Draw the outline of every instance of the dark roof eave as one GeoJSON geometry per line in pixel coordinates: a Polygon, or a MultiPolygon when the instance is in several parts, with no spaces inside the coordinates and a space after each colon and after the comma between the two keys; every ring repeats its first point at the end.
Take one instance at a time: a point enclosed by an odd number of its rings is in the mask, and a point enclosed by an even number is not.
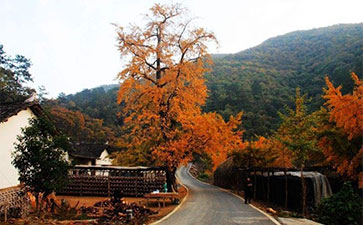
{"type": "Polygon", "coordinates": [[[39,104],[38,102],[34,101],[35,102],[24,103],[26,102],[21,102],[4,104],[0,105],[0,122],[7,122],[9,118],[16,115],[20,112],[27,109],[28,107],[36,116],[40,116],[45,114],[42,108],[39,104]]]}
{"type": "Polygon", "coordinates": [[[87,156],[75,154],[70,153],[69,155],[72,157],[80,158],[89,159],[96,159],[100,157],[97,157],[87,156]]]}

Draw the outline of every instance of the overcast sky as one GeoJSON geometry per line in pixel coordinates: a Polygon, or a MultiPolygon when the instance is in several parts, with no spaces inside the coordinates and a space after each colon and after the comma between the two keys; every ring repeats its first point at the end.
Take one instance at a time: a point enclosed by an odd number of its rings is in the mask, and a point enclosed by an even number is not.
{"type": "Polygon", "coordinates": [[[51,97],[55,97],[61,92],[68,94],[105,84],[115,83],[115,77],[120,70],[122,63],[116,48],[115,27],[110,23],[116,23],[122,26],[142,21],[143,16],[154,3],[181,3],[190,10],[190,14],[194,17],[198,17],[196,24],[214,32],[220,44],[219,49],[213,49],[211,53],[234,53],[257,45],[269,38],[297,30],[303,30],[327,26],[342,23],[358,23],[363,22],[363,0],[183,0],[179,1],[127,0],[0,0],[0,41],[8,55],[22,54],[31,60],[33,65],[31,71],[34,78],[34,87],[44,85],[51,97]]]}

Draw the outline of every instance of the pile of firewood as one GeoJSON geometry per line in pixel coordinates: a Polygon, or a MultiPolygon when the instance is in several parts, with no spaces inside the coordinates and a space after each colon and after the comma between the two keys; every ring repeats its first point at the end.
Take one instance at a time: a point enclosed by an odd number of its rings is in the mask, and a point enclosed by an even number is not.
{"type": "Polygon", "coordinates": [[[115,203],[109,200],[104,201],[95,203],[93,207],[80,207],[79,210],[80,213],[87,216],[88,218],[97,219],[99,222],[99,224],[133,224],[131,225],[145,224],[149,216],[158,213],[153,211],[142,206],[139,206],[135,203],[130,203],[130,204],[122,202],[117,202],[115,203]]]}

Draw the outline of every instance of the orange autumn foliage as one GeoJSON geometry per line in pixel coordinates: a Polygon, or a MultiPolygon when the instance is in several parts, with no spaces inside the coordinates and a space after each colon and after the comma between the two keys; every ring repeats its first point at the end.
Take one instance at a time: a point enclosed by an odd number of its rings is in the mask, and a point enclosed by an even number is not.
{"type": "Polygon", "coordinates": [[[363,148],[356,150],[353,147],[346,152],[340,152],[337,147],[329,138],[325,137],[319,142],[319,146],[323,149],[323,152],[326,157],[326,161],[331,162],[336,169],[338,173],[349,178],[353,178],[354,179],[358,178],[358,172],[361,167],[363,158],[363,148]]]}
{"type": "MultiPolygon", "coordinates": [[[[151,8],[151,15],[146,15],[147,22],[144,29],[133,25],[128,28],[118,27],[118,47],[122,58],[128,60],[124,68],[118,75],[121,84],[117,100],[123,105],[124,121],[128,131],[124,138],[131,153],[136,152],[151,164],[176,166],[191,159],[192,152],[204,151],[210,154],[216,164],[224,160],[228,151],[240,143],[240,133],[234,131],[240,122],[240,116],[232,119],[227,123],[216,113],[203,114],[200,107],[205,104],[207,95],[204,74],[208,70],[204,65],[211,62],[207,49],[207,43],[216,40],[213,34],[202,28],[194,28],[191,20],[184,20],[183,16],[185,10],[177,5],[166,6],[157,4],[151,8]],[[152,161],[146,154],[152,154],[152,161]]],[[[139,162],[138,158],[133,161],[139,162]]]]}
{"type": "Polygon", "coordinates": [[[347,135],[349,140],[353,139],[351,138],[361,137],[363,133],[363,81],[359,79],[357,75],[353,71],[351,75],[355,84],[354,89],[352,94],[342,95],[341,91],[341,86],[335,88],[333,84],[330,81],[328,77],[325,78],[326,84],[329,88],[324,90],[326,94],[322,97],[327,100],[326,104],[330,112],[330,120],[335,122],[338,127],[342,128],[347,135]]]}
{"type": "Polygon", "coordinates": [[[244,142],[240,149],[237,150],[232,153],[233,156],[238,165],[242,167],[262,167],[266,168],[271,167],[275,167],[288,168],[292,166],[291,160],[292,156],[291,155],[291,151],[289,151],[278,141],[272,138],[267,140],[265,137],[258,137],[257,141],[248,141],[244,142]]]}
{"type": "Polygon", "coordinates": [[[204,113],[191,118],[185,118],[185,120],[181,122],[183,125],[183,129],[185,132],[185,136],[178,142],[174,143],[176,147],[181,143],[185,144],[179,149],[188,149],[190,153],[195,152],[201,154],[205,151],[210,156],[214,164],[214,168],[221,163],[225,161],[230,150],[240,148],[243,146],[242,141],[242,131],[236,130],[241,122],[242,112],[235,117],[231,116],[227,123],[223,120],[222,116],[214,112],[215,113],[204,113]]]}
{"type": "Polygon", "coordinates": [[[354,72],[351,75],[355,85],[352,94],[343,95],[341,92],[341,86],[335,88],[334,86],[327,77],[325,78],[328,89],[324,89],[325,95],[322,97],[327,100],[326,104],[329,110],[329,121],[335,123],[336,127],[330,127],[330,133],[334,133],[335,137],[329,139],[329,136],[324,137],[320,140],[319,145],[322,148],[327,161],[332,163],[340,174],[353,178],[357,178],[359,169],[362,166],[363,154],[362,140],[363,136],[363,83],[354,72]],[[343,142],[344,144],[339,144],[343,142]]]}
{"type": "Polygon", "coordinates": [[[271,138],[271,140],[269,140],[269,144],[272,154],[275,154],[276,156],[273,162],[272,162],[270,166],[272,167],[283,168],[291,168],[294,166],[293,165],[292,161],[294,157],[294,153],[291,151],[279,141],[275,139],[271,138]]]}
{"type": "Polygon", "coordinates": [[[115,139],[113,131],[109,128],[104,126],[102,120],[89,117],[89,116],[79,111],[73,111],[63,107],[55,106],[50,109],[49,112],[51,116],[53,122],[56,126],[58,130],[62,132],[72,139],[72,141],[79,142],[101,143],[105,143],[107,141],[111,142],[115,139]]]}

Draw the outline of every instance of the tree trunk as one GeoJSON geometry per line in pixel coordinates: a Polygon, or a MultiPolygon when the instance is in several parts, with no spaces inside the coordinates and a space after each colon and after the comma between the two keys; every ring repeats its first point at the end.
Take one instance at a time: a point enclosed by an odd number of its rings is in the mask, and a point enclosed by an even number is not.
{"type": "Polygon", "coordinates": [[[268,176],[267,191],[267,202],[270,202],[270,173],[268,170],[268,176]]]}
{"type": "Polygon", "coordinates": [[[237,169],[237,175],[236,173],[237,178],[236,183],[236,189],[237,195],[239,195],[240,187],[240,178],[239,169],[237,169]]]}
{"type": "Polygon", "coordinates": [[[166,167],[166,174],[167,184],[168,192],[170,192],[174,191],[178,192],[176,182],[176,176],[175,178],[176,171],[176,167],[174,167],[170,168],[166,167]]]}
{"type": "Polygon", "coordinates": [[[284,171],[285,181],[285,210],[287,210],[288,206],[288,183],[287,174],[287,170],[285,167],[284,171]]]}
{"type": "Polygon", "coordinates": [[[161,78],[160,63],[160,58],[158,57],[156,61],[157,61],[157,68],[156,75],[157,85],[160,85],[160,83],[159,83],[161,78]]]}
{"type": "Polygon", "coordinates": [[[302,167],[300,169],[301,173],[301,177],[302,191],[302,213],[305,217],[307,215],[306,208],[306,183],[304,178],[303,171],[304,165],[302,165],[302,167]]]}
{"type": "Polygon", "coordinates": [[[40,197],[40,193],[36,193],[35,195],[36,199],[36,212],[39,219],[41,214],[42,208],[42,207],[43,204],[42,204],[44,197],[43,198],[44,194],[41,196],[41,199],[39,199],[40,197]]]}
{"type": "Polygon", "coordinates": [[[256,197],[257,192],[256,194],[257,190],[256,192],[257,188],[256,185],[257,187],[257,181],[256,177],[257,179],[256,173],[256,169],[254,172],[254,200],[256,200],[257,195],[256,197]]]}
{"type": "Polygon", "coordinates": [[[42,196],[39,206],[38,217],[40,217],[40,215],[43,209],[43,205],[45,201],[46,201],[49,194],[43,193],[42,192],[42,196]]]}
{"type": "Polygon", "coordinates": [[[35,193],[36,207],[36,213],[38,213],[39,209],[39,193],[35,193]]]}

